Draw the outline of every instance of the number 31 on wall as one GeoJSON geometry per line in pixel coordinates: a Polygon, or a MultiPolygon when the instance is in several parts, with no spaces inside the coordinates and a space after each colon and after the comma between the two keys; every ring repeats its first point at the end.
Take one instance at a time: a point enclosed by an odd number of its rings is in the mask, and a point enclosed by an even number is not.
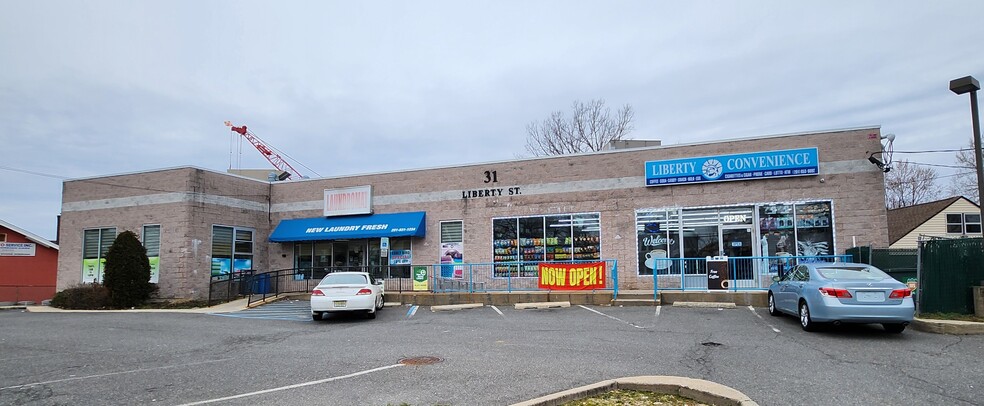
{"type": "Polygon", "coordinates": [[[498,182],[497,177],[497,172],[493,170],[494,171],[484,171],[484,183],[496,183],[498,182]]]}

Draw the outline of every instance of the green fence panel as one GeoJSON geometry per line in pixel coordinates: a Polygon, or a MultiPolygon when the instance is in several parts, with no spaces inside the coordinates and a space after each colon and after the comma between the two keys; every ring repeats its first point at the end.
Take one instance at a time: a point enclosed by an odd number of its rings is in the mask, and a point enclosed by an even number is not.
{"type": "Polygon", "coordinates": [[[984,283],[984,244],[982,238],[962,238],[947,240],[931,240],[923,242],[921,280],[919,285],[920,311],[924,313],[949,313],[974,314],[972,287],[984,283]]]}
{"type": "Polygon", "coordinates": [[[890,249],[886,248],[882,249],[863,246],[861,247],[854,247],[845,251],[845,254],[851,255],[853,262],[858,263],[864,263],[873,265],[884,271],[897,280],[904,283],[911,278],[916,278],[917,272],[918,249],[890,249]]]}

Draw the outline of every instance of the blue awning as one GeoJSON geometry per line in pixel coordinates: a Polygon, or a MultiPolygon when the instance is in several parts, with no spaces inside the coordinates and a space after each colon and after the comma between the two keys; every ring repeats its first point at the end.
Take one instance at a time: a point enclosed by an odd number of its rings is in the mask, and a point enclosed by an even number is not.
{"type": "Polygon", "coordinates": [[[268,239],[272,242],[282,242],[349,239],[389,237],[403,237],[408,236],[421,237],[425,236],[425,212],[407,212],[403,213],[376,214],[359,216],[331,217],[327,218],[323,217],[282,220],[268,239]]]}

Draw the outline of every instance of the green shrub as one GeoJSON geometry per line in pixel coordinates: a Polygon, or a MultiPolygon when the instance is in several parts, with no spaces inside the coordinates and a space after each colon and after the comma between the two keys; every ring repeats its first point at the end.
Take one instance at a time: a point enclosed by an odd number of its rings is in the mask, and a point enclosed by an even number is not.
{"type": "Polygon", "coordinates": [[[112,306],[119,308],[127,308],[139,305],[146,301],[157,287],[150,283],[150,266],[146,251],[133,231],[125,231],[117,236],[106,255],[106,259],[103,283],[109,291],[109,299],[112,306]]]}
{"type": "Polygon", "coordinates": [[[109,291],[103,285],[97,284],[79,284],[56,293],[51,302],[51,306],[66,309],[75,309],[86,310],[103,309],[107,307],[109,303],[109,291]]]}

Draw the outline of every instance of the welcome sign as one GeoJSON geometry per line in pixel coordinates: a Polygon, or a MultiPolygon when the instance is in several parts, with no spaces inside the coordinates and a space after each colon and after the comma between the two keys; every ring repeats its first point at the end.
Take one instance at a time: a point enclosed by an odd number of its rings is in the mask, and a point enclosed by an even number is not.
{"type": "Polygon", "coordinates": [[[759,152],[657,161],[649,161],[645,162],[646,186],[652,186],[713,182],[816,175],[819,174],[819,161],[817,147],[797,149],[759,152]]]}

